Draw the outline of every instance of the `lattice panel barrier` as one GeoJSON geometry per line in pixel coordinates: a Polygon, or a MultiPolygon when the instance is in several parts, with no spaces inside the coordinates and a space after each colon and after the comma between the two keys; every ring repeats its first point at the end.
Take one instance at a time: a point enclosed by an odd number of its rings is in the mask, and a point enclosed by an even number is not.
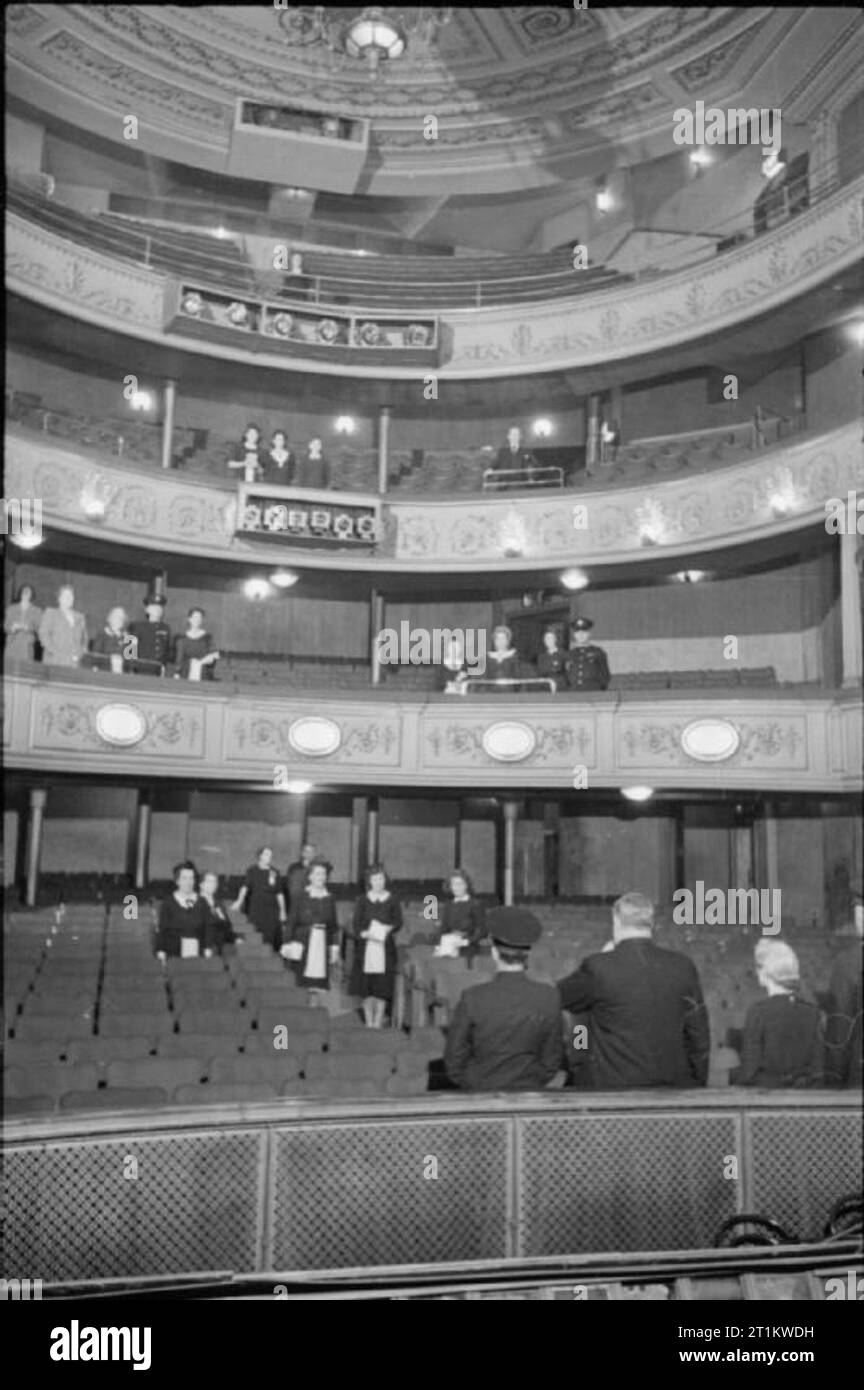
{"type": "Polygon", "coordinates": [[[2,1272],[22,1270],[30,1277],[52,1280],[227,1269],[254,1270],[260,1243],[266,1133],[228,1131],[174,1134],[165,1137],[59,1142],[7,1150],[5,1157],[6,1216],[2,1272]]]}
{"type": "Polygon", "coordinates": [[[5,1233],[2,1275],[53,1280],[197,1271],[346,1267],[564,1253],[674,1249],[711,1245],[722,1221],[741,1210],[763,1212],[806,1239],[818,1238],[832,1204],[860,1186],[860,1110],[849,1102],[822,1109],[803,1102],[795,1110],[722,1110],[512,1113],[265,1122],[257,1129],[211,1128],[132,1137],[7,1142],[5,1157],[5,1233]],[[724,1176],[725,1159],[739,1157],[739,1182],[724,1176]],[[130,1159],[137,1160],[137,1178],[128,1176],[130,1159]]]}
{"type": "Polygon", "coordinates": [[[448,1261],[503,1257],[507,1250],[509,1118],[493,1119],[319,1125],[283,1130],[276,1135],[273,1153],[271,1268],[310,1268],[448,1261]]]}
{"type": "Polygon", "coordinates": [[[692,1113],[683,1114],[578,1115],[518,1120],[521,1142],[519,1194],[521,1253],[528,1255],[686,1248],[711,1245],[720,1223],[737,1211],[736,1183],[724,1178],[724,1157],[738,1153],[735,1116],[692,1113]]]}
{"type": "Polygon", "coordinates": [[[832,1206],[842,1197],[862,1190],[862,1140],[860,1111],[840,1113],[810,1112],[804,1107],[798,1111],[746,1115],[744,1121],[748,1152],[750,1210],[761,1211],[804,1240],[820,1239],[832,1206]]]}

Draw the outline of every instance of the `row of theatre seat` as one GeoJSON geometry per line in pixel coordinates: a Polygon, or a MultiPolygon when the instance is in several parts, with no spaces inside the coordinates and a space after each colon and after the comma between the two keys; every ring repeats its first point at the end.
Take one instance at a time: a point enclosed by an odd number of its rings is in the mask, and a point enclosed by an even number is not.
{"type": "Polygon", "coordinates": [[[300,1096],[413,1095],[427,1090],[429,1062],[443,1055],[443,1034],[436,1028],[371,1032],[350,1010],[331,1017],[327,1009],[310,1007],[310,997],[255,931],[248,931],[241,951],[227,959],[173,960],[164,968],[154,959],[146,926],[124,921],[119,911],[81,905],[67,908],[59,925],[51,912],[11,916],[6,929],[4,987],[7,1115],[37,1113],[54,1110],[95,1109],[300,1096]]]}
{"type": "MultiPolygon", "coordinates": [[[[332,992],[325,1007],[311,1007],[309,995],[252,930],[236,954],[226,959],[170,961],[164,969],[153,959],[147,927],[124,921],[118,909],[81,905],[67,907],[59,926],[51,912],[13,914],[7,922],[4,976],[7,1114],[65,1110],[267,1099],[283,1096],[341,1097],[420,1094],[428,1090],[430,1067],[442,1058],[446,1026],[463,990],[491,976],[492,961],[482,954],[469,969],[464,961],[435,957],[436,933],[410,928],[423,922],[419,908],[408,907],[394,1027],[376,1032],[362,1027],[350,1001],[332,992]]],[[[751,971],[755,928],[722,933],[666,927],[657,932],[660,943],[689,952],[699,969],[711,1024],[712,1052],[709,1085],[727,1085],[747,1008],[760,994],[751,971]]],[[[537,905],[545,936],[531,953],[530,974],[549,983],[562,978],[609,939],[608,908],[537,905]]],[[[823,938],[795,938],[807,994],[824,1005],[834,946],[823,938]]]]}

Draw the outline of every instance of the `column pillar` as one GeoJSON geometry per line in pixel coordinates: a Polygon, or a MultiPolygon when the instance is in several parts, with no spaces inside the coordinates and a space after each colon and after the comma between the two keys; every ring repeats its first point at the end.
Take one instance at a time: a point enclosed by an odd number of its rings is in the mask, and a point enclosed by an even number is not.
{"type": "Polygon", "coordinates": [[[47,799],[47,791],[43,788],[31,788],[29,792],[29,808],[26,865],[26,884],[25,901],[27,906],[35,906],[38,891],[43,832],[44,815],[47,799]]]}
{"type": "Polygon", "coordinates": [[[847,531],[840,535],[840,586],[841,608],[842,664],[842,688],[858,688],[862,683],[862,622],[861,591],[856,555],[861,538],[847,526],[847,531]]]}
{"type": "Polygon", "coordinates": [[[503,803],[504,827],[504,867],[503,871],[504,885],[504,905],[509,906],[513,905],[514,891],[515,861],[515,829],[518,816],[519,806],[518,802],[508,800],[503,803]]]}
{"type": "Polygon", "coordinates": [[[378,491],[382,494],[386,493],[388,488],[389,433],[390,422],[392,411],[390,406],[379,406],[378,425],[378,491]]]}
{"type": "Polygon", "coordinates": [[[381,684],[381,666],[379,655],[378,635],[384,627],[384,599],[382,594],[373,589],[370,598],[370,633],[371,655],[371,682],[374,687],[381,684]]]}
{"type": "Polygon", "coordinates": [[[162,445],[162,469],[168,469],[172,468],[172,459],[174,416],[176,393],[176,382],[170,379],[165,382],[162,445]]]}
{"type": "Polygon", "coordinates": [[[352,810],[350,864],[349,872],[352,881],[359,883],[368,862],[367,853],[369,800],[366,796],[352,797],[352,810]]]}
{"type": "Polygon", "coordinates": [[[586,414],[586,471],[589,475],[595,472],[599,463],[599,449],[600,411],[601,399],[599,395],[589,395],[586,414]]]}
{"type": "Polygon", "coordinates": [[[136,889],[145,889],[149,881],[149,862],[152,819],[152,791],[148,788],[139,791],[136,821],[134,883],[136,889]]]}
{"type": "Polygon", "coordinates": [[[370,797],[368,801],[367,822],[367,837],[366,860],[367,866],[377,863],[379,859],[379,803],[377,797],[370,797]]]}

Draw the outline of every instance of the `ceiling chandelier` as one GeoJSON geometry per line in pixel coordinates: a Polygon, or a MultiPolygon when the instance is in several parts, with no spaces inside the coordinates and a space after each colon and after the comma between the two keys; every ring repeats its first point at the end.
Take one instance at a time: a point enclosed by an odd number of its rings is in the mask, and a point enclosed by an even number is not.
{"type": "Polygon", "coordinates": [[[401,9],[368,5],[359,10],[320,6],[310,7],[284,7],[286,27],[293,42],[299,46],[323,45],[329,52],[332,67],[344,63],[346,59],[365,61],[374,72],[383,60],[391,61],[404,55],[409,48],[420,50],[428,49],[440,29],[451,21],[453,7],[412,7],[401,9]]]}

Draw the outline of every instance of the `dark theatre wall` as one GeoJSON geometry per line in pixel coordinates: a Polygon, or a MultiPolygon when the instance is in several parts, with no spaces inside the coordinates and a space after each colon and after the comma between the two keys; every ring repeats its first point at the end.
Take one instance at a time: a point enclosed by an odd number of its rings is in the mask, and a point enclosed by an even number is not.
{"type": "MultiPolygon", "coordinates": [[[[791,417],[806,407],[808,429],[829,430],[857,416],[859,409],[859,370],[856,350],[840,330],[833,329],[805,339],[802,352],[767,372],[760,358],[738,363],[739,395],[736,401],[723,400],[719,387],[726,368],[719,362],[714,368],[649,383],[635,383],[624,389],[621,424],[624,441],[752,421],[756,406],[791,417]]],[[[220,439],[238,439],[249,419],[256,419],[265,433],[284,426],[295,444],[321,433],[330,447],[371,448],[375,442],[376,421],[366,402],[346,384],[344,398],[316,399],[297,387],[293,399],[284,392],[237,392],[235,399],[191,394],[179,386],[175,415],[176,427],[207,429],[220,439]],[[332,434],[336,415],[354,413],[357,431],[349,438],[332,434]]],[[[419,403],[416,413],[394,412],[389,436],[392,449],[465,449],[502,443],[514,413],[485,404],[480,393],[468,412],[461,394],[458,407],[451,406],[444,382],[437,403],[419,403]]],[[[122,420],[129,411],[122,395],[122,372],[114,380],[26,352],[11,350],[7,353],[7,389],[40,394],[45,406],[122,420]]],[[[536,412],[554,416],[558,444],[584,444],[584,409],[544,411],[541,400],[534,409],[520,411],[516,417],[525,427],[536,412]]]]}
{"type": "MultiPolygon", "coordinates": [[[[767,887],[767,829],[760,813],[752,831],[737,826],[731,804],[711,804],[707,790],[704,802],[683,804],[683,881],[675,882],[675,815],[672,805],[615,813],[596,804],[587,813],[578,793],[522,799],[516,829],[515,888],[517,897],[548,896],[553,887],[546,877],[546,837],[556,833],[558,892],[567,897],[607,897],[636,887],[668,908],[675,888],[704,884],[723,889],[749,881],[767,887]]],[[[165,880],[178,860],[190,855],[200,867],[241,874],[261,845],[271,845],[282,868],[297,856],[303,833],[300,800],[280,793],[250,793],[239,790],[181,790],[164,783],[153,784],[151,877],[165,880]]],[[[427,799],[421,795],[379,797],[380,855],[395,879],[424,882],[432,893],[457,861],[467,866],[480,893],[496,891],[496,809],[493,798],[427,799]]],[[[854,804],[782,796],[766,802],[765,813],[776,817],[777,858],[785,921],[801,926],[840,926],[831,907],[832,884],[853,875],[861,856],[860,829],[854,804]]],[[[43,868],[50,873],[122,873],[132,866],[137,788],[91,784],[50,787],[44,827],[43,868]]],[[[331,860],[337,882],[352,883],[360,844],[359,811],[364,799],[336,794],[311,799],[305,834],[331,860]]],[[[15,783],[4,819],[6,853],[3,882],[13,882],[24,784],[15,783]]]]}

